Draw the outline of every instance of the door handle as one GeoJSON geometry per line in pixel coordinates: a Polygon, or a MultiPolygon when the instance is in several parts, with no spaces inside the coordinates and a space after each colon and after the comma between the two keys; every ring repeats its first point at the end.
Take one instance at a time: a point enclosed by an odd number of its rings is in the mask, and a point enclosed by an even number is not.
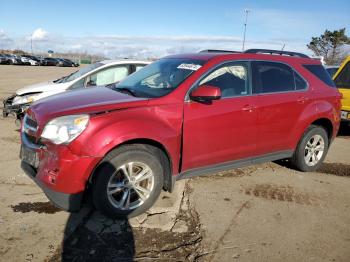
{"type": "Polygon", "coordinates": [[[306,97],[299,97],[297,100],[297,102],[302,104],[306,102],[307,100],[308,102],[308,98],[306,97]]]}
{"type": "Polygon", "coordinates": [[[245,105],[242,109],[242,111],[249,112],[253,112],[254,111],[256,107],[252,105],[245,105]]]}

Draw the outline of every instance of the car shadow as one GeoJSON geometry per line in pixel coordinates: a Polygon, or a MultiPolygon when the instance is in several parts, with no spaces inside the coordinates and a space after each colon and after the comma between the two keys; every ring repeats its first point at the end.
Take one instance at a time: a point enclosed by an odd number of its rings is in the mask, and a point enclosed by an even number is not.
{"type": "Polygon", "coordinates": [[[135,253],[135,243],[133,231],[127,219],[121,220],[112,220],[95,211],[85,208],[77,213],[70,214],[66,224],[63,241],[61,246],[52,256],[48,261],[52,262],[65,261],[133,261],[135,253]]]}
{"type": "Polygon", "coordinates": [[[339,129],[337,136],[340,137],[350,138],[350,124],[348,123],[346,123],[342,122],[339,129]]]}

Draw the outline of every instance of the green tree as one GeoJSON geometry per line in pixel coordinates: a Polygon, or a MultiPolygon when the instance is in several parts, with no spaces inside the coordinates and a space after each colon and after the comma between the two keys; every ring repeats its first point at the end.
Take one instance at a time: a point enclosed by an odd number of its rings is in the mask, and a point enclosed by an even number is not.
{"type": "Polygon", "coordinates": [[[326,30],[321,36],[317,37],[312,37],[311,42],[306,46],[313,51],[316,56],[323,56],[325,63],[329,65],[336,64],[340,63],[344,56],[344,52],[343,48],[345,44],[350,44],[350,39],[345,33],[345,28],[340,29],[332,31],[326,30]]]}

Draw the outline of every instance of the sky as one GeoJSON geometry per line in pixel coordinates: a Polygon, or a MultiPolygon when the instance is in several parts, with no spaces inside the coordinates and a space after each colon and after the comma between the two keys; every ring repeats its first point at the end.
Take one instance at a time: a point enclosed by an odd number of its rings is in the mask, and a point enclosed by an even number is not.
{"type": "Polygon", "coordinates": [[[169,54],[198,51],[204,49],[217,49],[242,50],[245,10],[249,10],[246,35],[246,48],[263,48],[280,49],[285,45],[284,50],[297,51],[311,54],[305,45],[310,42],[312,36],[320,36],[326,29],[334,30],[346,27],[350,36],[350,0],[287,1],[249,0],[245,1],[225,0],[175,0],[171,1],[161,0],[134,0],[130,1],[112,0],[105,1],[55,0],[46,1],[36,0],[1,0],[0,33],[0,49],[19,49],[31,51],[31,39],[34,52],[46,52],[50,50],[57,52],[86,52],[111,58],[126,57],[136,57],[141,58],[165,56],[169,54]]]}

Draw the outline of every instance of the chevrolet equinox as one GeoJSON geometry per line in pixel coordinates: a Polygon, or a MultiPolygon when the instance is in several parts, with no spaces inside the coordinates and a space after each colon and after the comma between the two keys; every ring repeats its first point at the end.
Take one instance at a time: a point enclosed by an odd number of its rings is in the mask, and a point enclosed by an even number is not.
{"type": "Polygon", "coordinates": [[[46,98],[34,103],[28,110],[22,122],[21,139],[21,167],[41,188],[54,204],[68,211],[78,211],[84,202],[88,202],[104,213],[115,218],[137,216],[150,208],[163,190],[172,191],[176,180],[217,172],[246,165],[288,158],[293,167],[301,171],[314,171],[320,166],[338,130],[340,121],[341,96],[330,77],[318,60],[312,59],[301,53],[256,49],[240,53],[209,50],[197,53],[169,56],[152,63],[128,77],[119,83],[103,87],[72,91],[46,98]]]}

